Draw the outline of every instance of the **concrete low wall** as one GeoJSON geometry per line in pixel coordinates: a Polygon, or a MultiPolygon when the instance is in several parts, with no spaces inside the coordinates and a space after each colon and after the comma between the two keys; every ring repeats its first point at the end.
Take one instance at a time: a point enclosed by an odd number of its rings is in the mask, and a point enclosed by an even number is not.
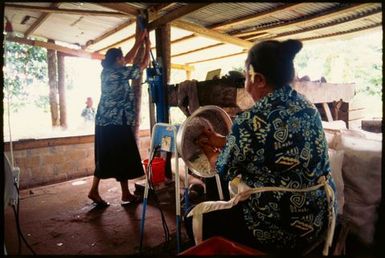
{"type": "MultiPolygon", "coordinates": [[[[81,136],[65,137],[45,139],[31,139],[13,142],[13,150],[15,166],[20,168],[20,189],[24,189],[39,186],[60,182],[80,177],[93,175],[95,167],[94,162],[94,135],[88,135],[86,136],[81,136]]],[[[138,145],[142,160],[148,158],[148,149],[150,145],[150,134],[149,130],[143,130],[139,132],[139,138],[138,145]]],[[[4,151],[10,160],[10,147],[9,142],[4,142],[4,151]]]]}

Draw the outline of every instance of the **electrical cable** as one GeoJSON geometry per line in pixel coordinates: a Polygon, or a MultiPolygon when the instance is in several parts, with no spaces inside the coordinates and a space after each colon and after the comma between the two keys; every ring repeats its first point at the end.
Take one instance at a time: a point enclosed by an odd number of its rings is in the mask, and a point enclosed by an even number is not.
{"type": "Polygon", "coordinates": [[[18,195],[18,197],[16,207],[13,204],[12,207],[15,215],[16,221],[16,225],[17,229],[19,246],[18,247],[18,255],[21,255],[21,243],[20,236],[21,238],[27,247],[31,252],[34,255],[36,255],[35,251],[32,248],[28,243],[23,234],[21,230],[20,223],[20,218],[19,220],[20,214],[20,209],[19,202],[20,204],[19,197],[19,189],[16,182],[15,181],[14,185],[17,191],[18,195]]]}
{"type": "MultiPolygon", "coordinates": [[[[17,204],[12,203],[12,208],[14,212],[16,223],[18,239],[18,253],[20,256],[21,252],[21,239],[24,242],[33,255],[37,255],[36,254],[25,238],[21,230],[20,223],[19,215],[20,207],[20,197],[19,199],[20,194],[18,186],[18,183],[16,179],[14,179],[14,185],[16,189],[17,193],[17,204]]],[[[8,92],[7,97],[7,109],[8,120],[9,138],[11,161],[11,167],[12,171],[15,168],[14,163],[13,143],[12,138],[11,129],[10,108],[10,95],[8,92]]]]}
{"type": "Polygon", "coordinates": [[[156,146],[151,154],[151,157],[147,168],[149,176],[148,175],[147,180],[151,190],[152,190],[153,195],[152,195],[155,202],[156,207],[159,209],[161,216],[162,222],[162,226],[164,231],[165,241],[165,245],[169,243],[170,239],[170,234],[168,226],[162,209],[161,210],[159,199],[154,186],[151,179],[152,179],[152,173],[149,172],[153,170],[150,170],[153,161],[155,157],[155,154],[160,147],[159,145],[157,146],[156,146]]]}

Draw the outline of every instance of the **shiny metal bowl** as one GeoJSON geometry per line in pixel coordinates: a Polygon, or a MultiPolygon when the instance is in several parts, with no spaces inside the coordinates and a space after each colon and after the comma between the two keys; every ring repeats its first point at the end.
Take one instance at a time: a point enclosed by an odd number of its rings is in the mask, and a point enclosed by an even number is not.
{"type": "Polygon", "coordinates": [[[208,127],[214,131],[225,136],[229,134],[232,125],[232,121],[229,115],[220,107],[212,105],[208,105],[199,108],[183,122],[178,131],[176,140],[178,153],[182,158],[188,168],[195,174],[201,177],[211,177],[215,175],[216,171],[210,167],[209,161],[201,149],[196,143],[197,138],[202,132],[204,127],[208,127]]]}

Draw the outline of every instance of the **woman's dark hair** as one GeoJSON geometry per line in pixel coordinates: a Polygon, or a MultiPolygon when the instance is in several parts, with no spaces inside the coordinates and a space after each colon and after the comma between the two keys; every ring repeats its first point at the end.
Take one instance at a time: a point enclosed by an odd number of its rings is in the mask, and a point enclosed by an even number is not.
{"type": "Polygon", "coordinates": [[[118,57],[122,57],[123,55],[123,53],[121,49],[119,48],[112,48],[107,50],[104,60],[103,59],[101,63],[104,69],[105,68],[110,68],[114,66],[118,57]]]}
{"type": "Polygon", "coordinates": [[[294,77],[294,69],[293,60],[295,56],[302,48],[302,43],[297,40],[288,40],[281,42],[274,40],[267,40],[256,44],[249,50],[246,62],[251,64],[256,72],[263,74],[268,84],[276,88],[282,87],[292,81],[294,77]]]}

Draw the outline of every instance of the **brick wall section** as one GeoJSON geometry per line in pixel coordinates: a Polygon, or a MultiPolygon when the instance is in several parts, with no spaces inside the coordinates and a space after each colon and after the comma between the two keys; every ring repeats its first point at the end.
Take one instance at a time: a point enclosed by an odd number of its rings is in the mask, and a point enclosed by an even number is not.
{"type": "MultiPolygon", "coordinates": [[[[20,168],[20,188],[23,189],[50,184],[64,181],[81,177],[93,175],[95,166],[94,163],[94,135],[82,136],[43,139],[33,139],[13,142],[13,149],[15,165],[20,168]]],[[[149,130],[144,130],[139,132],[138,146],[142,160],[148,158],[148,151],[150,144],[149,130]]],[[[10,148],[7,141],[4,145],[4,150],[10,161],[10,148]]]]}

